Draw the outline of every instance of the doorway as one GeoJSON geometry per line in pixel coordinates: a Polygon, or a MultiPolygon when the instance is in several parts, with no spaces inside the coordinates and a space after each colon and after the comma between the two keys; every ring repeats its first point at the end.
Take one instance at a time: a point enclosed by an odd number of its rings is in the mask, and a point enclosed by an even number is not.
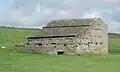
{"type": "Polygon", "coordinates": [[[58,50],[57,55],[64,55],[64,51],[59,51],[58,50]]]}

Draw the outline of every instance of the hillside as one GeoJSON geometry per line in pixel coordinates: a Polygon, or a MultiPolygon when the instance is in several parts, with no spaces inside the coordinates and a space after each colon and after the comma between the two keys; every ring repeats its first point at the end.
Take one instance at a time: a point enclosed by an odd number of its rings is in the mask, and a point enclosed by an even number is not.
{"type": "Polygon", "coordinates": [[[25,37],[35,35],[39,33],[40,33],[41,30],[37,30],[33,29],[34,30],[28,29],[21,29],[17,28],[19,29],[15,28],[0,28],[0,41],[1,39],[0,44],[5,45],[3,44],[7,44],[7,45],[12,43],[13,44],[18,42],[22,42],[27,38],[25,37]]]}
{"type": "Polygon", "coordinates": [[[16,52],[18,53],[13,52],[13,45],[16,43],[24,42],[26,38],[26,36],[30,36],[35,34],[35,35],[40,33],[42,31],[40,30],[31,29],[27,29],[9,28],[0,28],[0,47],[4,46],[6,47],[5,49],[1,48],[0,49],[0,72],[81,72],[79,71],[84,72],[107,72],[105,71],[112,72],[119,72],[120,70],[120,44],[119,46],[120,39],[113,39],[113,38],[109,40],[109,49],[110,55],[106,56],[98,56],[96,55],[90,56],[91,55],[87,56],[88,55],[82,56],[62,56],[44,55],[36,54],[20,53],[16,52]]]}
{"type": "Polygon", "coordinates": [[[110,39],[111,38],[120,38],[120,34],[116,33],[108,33],[110,39]]]}

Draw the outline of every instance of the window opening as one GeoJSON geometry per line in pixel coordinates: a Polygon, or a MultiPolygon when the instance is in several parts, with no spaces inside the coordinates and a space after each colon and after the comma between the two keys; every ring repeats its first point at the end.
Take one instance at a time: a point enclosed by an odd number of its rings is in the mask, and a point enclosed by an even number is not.
{"type": "Polygon", "coordinates": [[[97,45],[97,41],[95,44],[97,45]]]}
{"type": "Polygon", "coordinates": [[[90,43],[93,44],[93,42],[90,43]]]}
{"type": "Polygon", "coordinates": [[[89,45],[88,46],[89,48],[89,45]]]}
{"type": "Polygon", "coordinates": [[[34,45],[42,46],[42,43],[38,43],[34,45]]]}
{"type": "Polygon", "coordinates": [[[30,45],[28,42],[25,44],[30,45]]]}
{"type": "Polygon", "coordinates": [[[64,44],[64,46],[67,46],[67,44],[64,44]]]}
{"type": "Polygon", "coordinates": [[[100,44],[103,44],[101,41],[100,44]]]}
{"type": "Polygon", "coordinates": [[[99,36],[97,37],[101,37],[103,36],[99,36]]]}
{"type": "Polygon", "coordinates": [[[78,45],[75,46],[78,47],[78,45]]]}
{"type": "Polygon", "coordinates": [[[55,43],[50,43],[53,44],[57,44],[55,43]]]}
{"type": "Polygon", "coordinates": [[[87,43],[90,44],[90,42],[87,43]]]}

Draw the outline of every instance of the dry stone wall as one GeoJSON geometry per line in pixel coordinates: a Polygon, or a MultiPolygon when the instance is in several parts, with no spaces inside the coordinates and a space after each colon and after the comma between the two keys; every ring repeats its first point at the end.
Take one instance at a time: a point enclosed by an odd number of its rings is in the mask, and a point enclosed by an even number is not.
{"type": "Polygon", "coordinates": [[[37,39],[29,40],[27,44],[21,45],[17,45],[16,48],[17,51],[21,51],[32,52],[45,52],[52,53],[56,54],[58,52],[56,51],[63,50],[65,54],[71,54],[76,52],[76,50],[75,37],[62,37],[60,38],[43,38],[37,39]]]}

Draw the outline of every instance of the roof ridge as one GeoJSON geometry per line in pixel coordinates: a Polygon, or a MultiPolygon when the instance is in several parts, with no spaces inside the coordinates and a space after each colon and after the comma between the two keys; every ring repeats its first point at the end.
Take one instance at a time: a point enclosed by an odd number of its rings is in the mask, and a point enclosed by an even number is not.
{"type": "Polygon", "coordinates": [[[75,25],[79,24],[83,25],[81,24],[89,24],[95,20],[97,19],[101,19],[99,18],[95,18],[97,17],[93,18],[83,18],[69,19],[62,19],[56,20],[52,20],[46,25],[49,26],[53,26],[51,25],[55,26],[59,25],[57,26],[68,25],[72,25],[77,24],[75,25]]]}
{"type": "Polygon", "coordinates": [[[78,18],[66,19],[62,19],[50,20],[53,21],[58,21],[65,20],[69,20],[80,19],[96,19],[96,17],[94,18],[78,18]]]}

